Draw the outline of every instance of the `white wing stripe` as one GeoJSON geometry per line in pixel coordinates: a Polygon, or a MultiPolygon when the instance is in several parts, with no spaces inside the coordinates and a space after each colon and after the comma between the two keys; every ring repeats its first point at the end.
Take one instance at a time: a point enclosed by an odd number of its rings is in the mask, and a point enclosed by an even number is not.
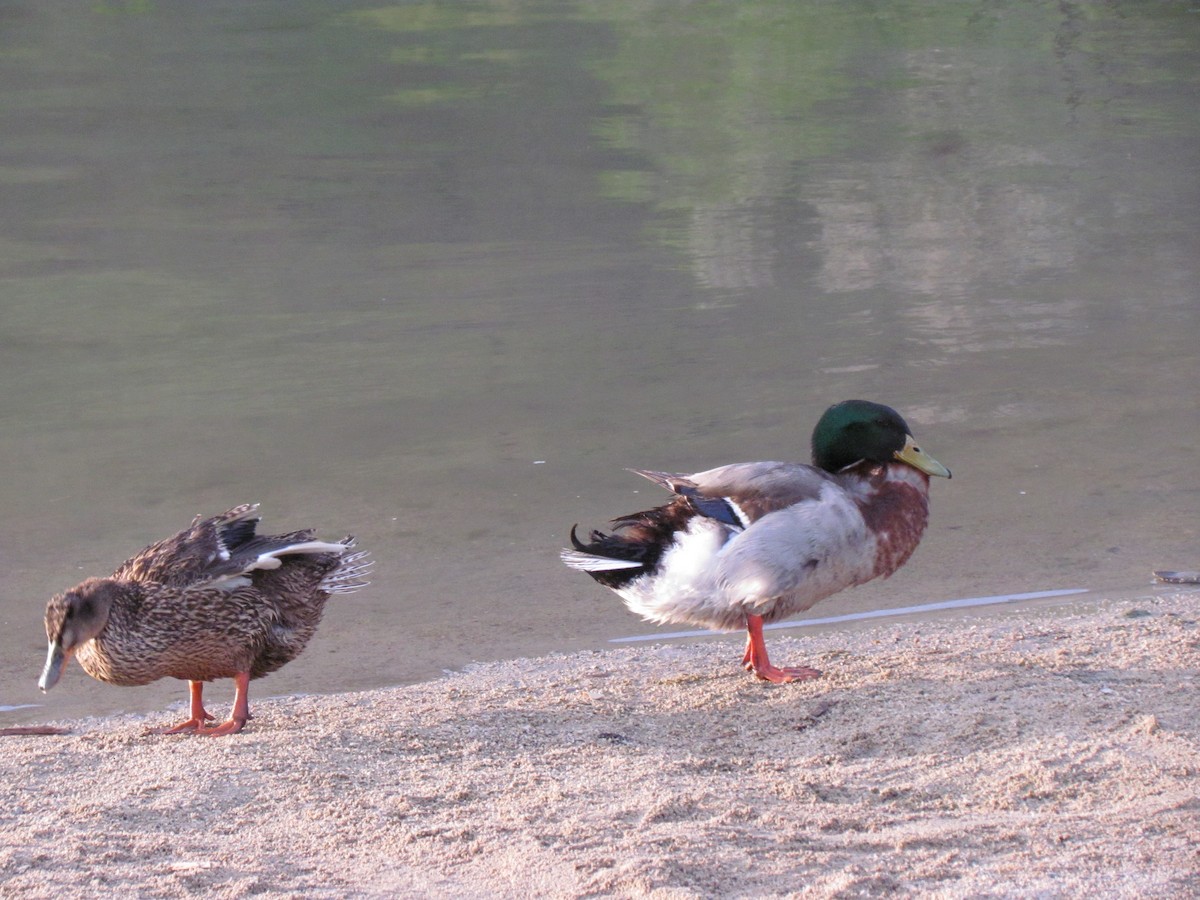
{"type": "Polygon", "coordinates": [[[271,570],[279,568],[283,563],[278,557],[295,554],[320,554],[327,553],[341,555],[348,549],[345,544],[317,541],[309,541],[281,547],[261,554],[255,560],[244,567],[241,571],[248,572],[255,570],[271,570]]]}

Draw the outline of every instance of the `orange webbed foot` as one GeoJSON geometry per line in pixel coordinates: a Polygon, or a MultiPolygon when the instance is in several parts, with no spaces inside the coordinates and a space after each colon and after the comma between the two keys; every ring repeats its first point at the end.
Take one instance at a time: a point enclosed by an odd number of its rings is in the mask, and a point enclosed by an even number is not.
{"type": "Polygon", "coordinates": [[[205,726],[205,722],[213,719],[214,717],[201,709],[201,715],[193,717],[177,725],[171,726],[166,726],[150,729],[148,733],[153,734],[172,734],[201,731],[205,726]]]}
{"type": "Polygon", "coordinates": [[[189,681],[190,707],[190,719],[173,726],[165,726],[148,730],[150,734],[173,734],[199,731],[204,729],[206,722],[215,718],[204,709],[202,696],[203,690],[203,681],[189,681]]]}
{"type": "Polygon", "coordinates": [[[190,710],[191,716],[188,720],[177,725],[153,729],[149,733],[164,734],[191,733],[204,736],[221,736],[239,733],[251,717],[248,705],[248,688],[250,677],[248,671],[234,675],[235,687],[235,695],[234,706],[229,719],[217,726],[210,727],[206,724],[215,718],[204,709],[202,699],[203,681],[189,681],[191,703],[190,710]]]}
{"type": "Polygon", "coordinates": [[[754,674],[756,678],[773,683],[787,683],[813,679],[822,676],[821,671],[810,667],[778,667],[768,664],[755,667],[747,663],[746,669],[754,674]]]}
{"type": "Polygon", "coordinates": [[[248,703],[248,689],[250,677],[249,672],[241,672],[234,676],[235,686],[235,697],[232,711],[229,719],[220,725],[211,728],[201,727],[196,730],[196,734],[207,736],[219,736],[236,734],[241,731],[251,716],[248,703]]]}
{"type": "Polygon", "coordinates": [[[743,667],[754,674],[756,678],[773,683],[787,683],[812,679],[822,676],[820,671],[809,667],[777,667],[771,664],[768,657],[762,633],[762,618],[756,615],[747,615],[748,633],[746,647],[742,660],[743,667]]]}
{"type": "Polygon", "coordinates": [[[220,725],[210,728],[202,727],[195,730],[196,735],[210,736],[219,736],[230,735],[238,733],[242,730],[246,722],[246,719],[238,718],[231,718],[220,725]]]}

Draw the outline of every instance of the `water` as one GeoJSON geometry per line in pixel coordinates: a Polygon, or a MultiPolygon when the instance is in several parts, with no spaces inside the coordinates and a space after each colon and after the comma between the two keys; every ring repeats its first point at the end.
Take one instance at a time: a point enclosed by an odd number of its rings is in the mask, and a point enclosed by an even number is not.
{"type": "Polygon", "coordinates": [[[205,513],[261,501],[266,528],[354,532],[379,561],[370,590],[333,601],[320,634],[301,659],[252,688],[253,695],[348,690],[419,680],[472,661],[601,646],[611,637],[655,632],[555,556],[572,522],[593,525],[661,498],[622,466],[691,471],[741,459],[806,458],[809,430],[827,403],[856,395],[894,404],[956,478],[934,485],[932,525],[917,555],[895,578],[826,600],[814,617],[994,594],[1085,587],[1112,594],[1147,591],[1150,569],[1197,564],[1198,304],[1200,11],[1186,3],[581,3],[475,4],[47,3],[8,9],[0,29],[0,378],[0,450],[8,471],[0,490],[0,695],[9,722],[162,707],[185,697],[179,682],[126,690],[96,684],[72,666],[54,693],[38,694],[44,600],[205,513]]]}

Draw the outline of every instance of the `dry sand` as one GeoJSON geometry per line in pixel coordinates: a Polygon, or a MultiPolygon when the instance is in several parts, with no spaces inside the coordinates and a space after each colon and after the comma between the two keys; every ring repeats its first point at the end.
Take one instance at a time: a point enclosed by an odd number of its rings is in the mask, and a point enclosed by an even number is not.
{"type": "Polygon", "coordinates": [[[144,732],[181,712],[65,723],[71,735],[5,737],[0,895],[7,897],[120,896],[656,897],[848,897],[901,893],[935,897],[1200,897],[1200,677],[1200,593],[1188,592],[1124,601],[884,624],[799,638],[768,636],[775,662],[816,664],[827,672],[821,680],[779,687],[756,682],[738,668],[741,641],[731,638],[487,664],[431,682],[384,691],[259,701],[247,730],[237,737],[151,736],[144,732]]]}

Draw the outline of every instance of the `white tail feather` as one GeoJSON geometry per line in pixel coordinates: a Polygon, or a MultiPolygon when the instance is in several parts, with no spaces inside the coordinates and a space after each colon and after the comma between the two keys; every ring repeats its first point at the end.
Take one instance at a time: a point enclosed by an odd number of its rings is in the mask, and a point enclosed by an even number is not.
{"type": "Polygon", "coordinates": [[[641,562],[609,558],[590,554],[575,550],[565,549],[560,552],[560,557],[563,563],[569,567],[580,571],[591,572],[611,571],[643,567],[641,562]]]}
{"type": "MultiPolygon", "coordinates": [[[[341,566],[322,580],[321,589],[328,593],[347,594],[366,586],[371,583],[365,579],[374,563],[367,551],[360,551],[343,557],[341,566]]],[[[346,544],[340,545],[345,551],[355,545],[350,539],[346,544]]]]}

